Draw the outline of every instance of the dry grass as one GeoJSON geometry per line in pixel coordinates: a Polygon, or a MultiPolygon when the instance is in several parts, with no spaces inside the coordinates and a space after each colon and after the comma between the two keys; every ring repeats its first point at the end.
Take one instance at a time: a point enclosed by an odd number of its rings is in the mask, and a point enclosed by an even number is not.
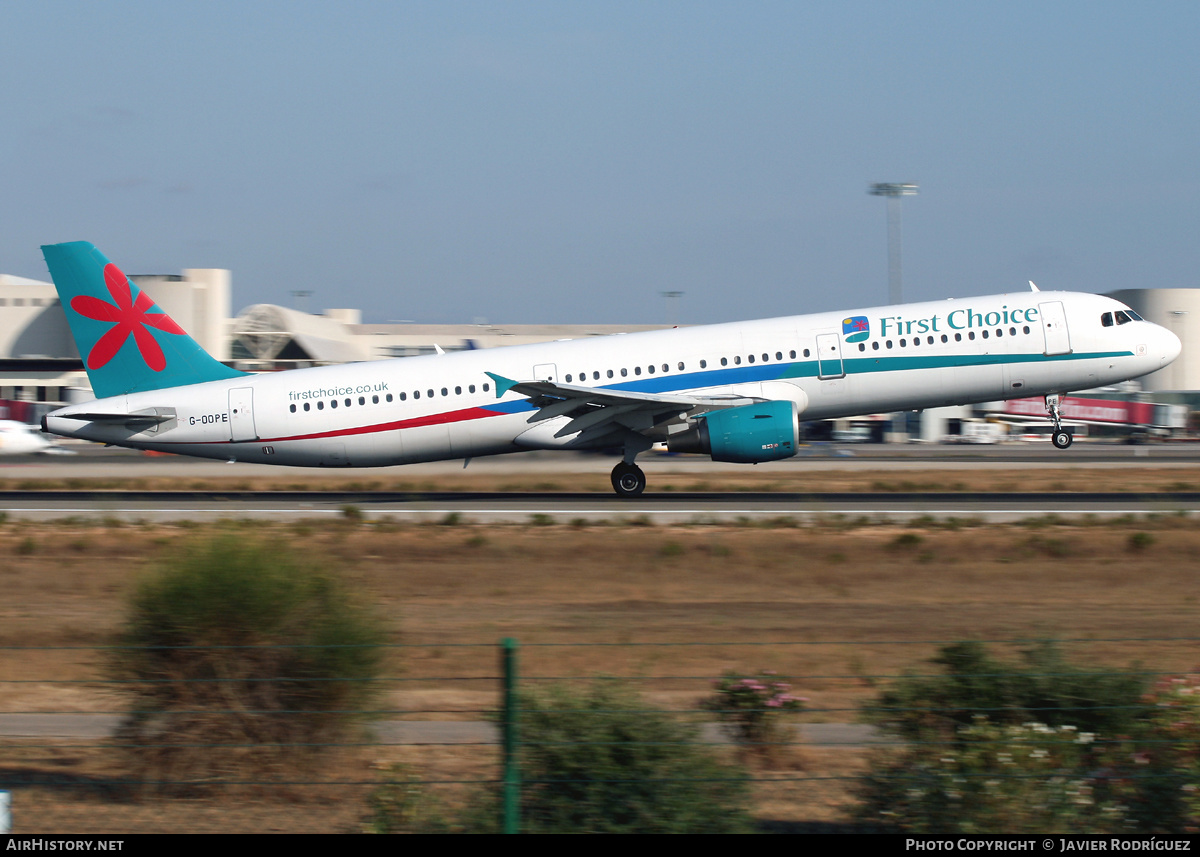
{"type": "MultiPolygon", "coordinates": [[[[727,670],[772,669],[801,678],[799,691],[811,699],[809,720],[852,721],[854,707],[873,696],[890,675],[921,667],[939,640],[1047,637],[1093,641],[1066,645],[1067,656],[1084,663],[1184,671],[1197,666],[1195,643],[1130,643],[1129,638],[1197,637],[1200,535],[1185,517],[1164,516],[1146,520],[1064,525],[1048,520],[1020,525],[898,527],[840,521],[798,528],[573,526],[224,523],[218,526],[275,538],[338,569],[384,609],[398,644],[386,706],[413,719],[477,719],[496,704],[496,682],[473,680],[496,672],[496,642],[505,636],[519,639],[524,680],[604,674],[630,676],[653,701],[677,708],[694,708],[710,677],[727,670]]],[[[0,646],[99,646],[111,640],[137,572],[180,542],[211,528],[162,525],[14,524],[0,525],[0,646]]],[[[20,748],[9,745],[3,770],[88,778],[89,787],[21,789],[15,796],[15,830],[120,832],[188,829],[326,831],[352,830],[362,812],[362,787],[347,787],[331,800],[327,787],[309,786],[187,801],[116,802],[106,784],[122,775],[104,749],[20,748]]],[[[86,648],[0,649],[1,711],[105,712],[123,708],[121,695],[102,682],[102,655],[86,648]]],[[[380,764],[400,760],[439,780],[491,774],[491,749],[394,747],[347,750],[331,760],[326,776],[356,781],[377,779],[380,764]]],[[[781,821],[839,821],[848,799],[844,783],[820,782],[781,786],[762,793],[761,817],[781,821]]],[[[861,768],[862,755],[854,751],[805,748],[780,764],[789,776],[842,776],[861,768]]]]}

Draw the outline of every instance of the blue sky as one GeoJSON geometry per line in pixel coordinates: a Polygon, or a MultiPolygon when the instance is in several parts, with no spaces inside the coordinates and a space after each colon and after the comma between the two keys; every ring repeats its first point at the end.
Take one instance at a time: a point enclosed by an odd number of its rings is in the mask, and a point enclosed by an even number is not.
{"type": "Polygon", "coordinates": [[[39,244],[91,239],[128,272],[174,273],[191,266],[232,269],[235,311],[254,302],[292,304],[291,290],[311,290],[310,308],[361,306],[367,321],[662,322],[669,315],[662,291],[685,291],[675,314],[692,323],[867,306],[887,301],[886,204],[865,192],[872,181],[918,181],[922,193],[904,202],[905,299],[936,299],[1039,287],[1102,292],[1137,287],[1200,287],[1200,3],[1190,2],[679,2],[84,2],[3,0],[0,14],[0,272],[47,279],[39,244]]]}

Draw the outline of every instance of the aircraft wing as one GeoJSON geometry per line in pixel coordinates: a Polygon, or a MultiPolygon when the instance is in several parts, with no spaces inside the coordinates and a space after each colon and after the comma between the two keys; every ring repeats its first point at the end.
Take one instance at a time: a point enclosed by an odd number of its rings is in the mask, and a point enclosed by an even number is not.
{"type": "Polygon", "coordinates": [[[516,381],[488,372],[495,382],[498,399],[511,390],[527,397],[536,410],[527,421],[532,424],[560,417],[569,417],[568,421],[553,434],[557,438],[581,432],[580,441],[595,441],[617,430],[644,433],[673,423],[682,422],[697,412],[736,407],[753,403],[757,400],[739,396],[717,396],[709,397],[656,394],[579,386],[547,381],[516,381]]]}

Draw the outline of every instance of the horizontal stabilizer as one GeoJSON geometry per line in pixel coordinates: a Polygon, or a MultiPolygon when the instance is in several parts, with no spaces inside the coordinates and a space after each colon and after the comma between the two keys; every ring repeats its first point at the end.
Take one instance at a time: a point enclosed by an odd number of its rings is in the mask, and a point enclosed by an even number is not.
{"type": "Polygon", "coordinates": [[[175,418],[173,414],[84,413],[55,414],[58,418],[109,424],[142,424],[151,425],[163,423],[175,418]]]}

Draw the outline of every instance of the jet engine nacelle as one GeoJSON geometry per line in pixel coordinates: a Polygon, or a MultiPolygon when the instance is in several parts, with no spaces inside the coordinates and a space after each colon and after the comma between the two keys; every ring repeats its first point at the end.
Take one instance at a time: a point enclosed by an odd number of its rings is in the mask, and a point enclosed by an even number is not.
{"type": "Polygon", "coordinates": [[[752,463],[782,459],[794,456],[798,452],[799,432],[798,407],[791,401],[771,401],[752,405],[710,412],[699,417],[695,426],[672,436],[666,441],[670,452],[690,452],[710,455],[715,462],[752,463]]]}

